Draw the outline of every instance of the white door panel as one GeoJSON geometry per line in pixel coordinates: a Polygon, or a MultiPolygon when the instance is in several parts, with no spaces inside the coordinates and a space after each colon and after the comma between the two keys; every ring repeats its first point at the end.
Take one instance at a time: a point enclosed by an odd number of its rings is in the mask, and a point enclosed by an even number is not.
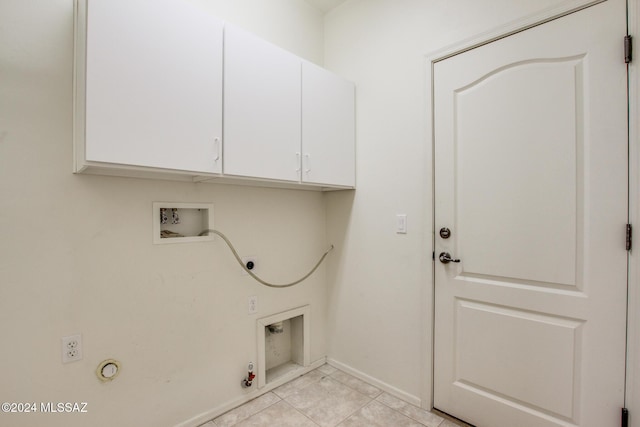
{"type": "Polygon", "coordinates": [[[611,0],[435,63],[434,80],[436,274],[434,407],[482,427],[573,426],[597,427],[617,425],[623,403],[626,296],[626,252],[624,246],[624,225],[627,219],[626,70],[620,49],[625,31],[624,1],[611,0]],[[447,252],[462,262],[444,264],[437,260],[440,252],[447,252]],[[437,232],[444,226],[452,230],[451,238],[442,239],[437,232]]]}
{"type": "Polygon", "coordinates": [[[466,261],[465,272],[487,274],[575,286],[576,208],[576,184],[577,154],[583,141],[576,141],[576,118],[580,118],[576,97],[575,69],[581,65],[580,61],[568,60],[555,62],[540,61],[514,65],[456,92],[454,100],[458,133],[454,141],[457,165],[455,188],[458,218],[457,233],[466,261]],[[545,230],[545,239],[528,239],[526,235],[545,230]],[[516,92],[523,102],[514,110],[511,95],[516,92]],[[528,244],[524,245],[513,237],[521,234],[528,244]],[[509,118],[495,127],[496,117],[509,118]],[[491,251],[486,250],[486,241],[491,241],[491,251]],[[512,221],[511,218],[519,218],[529,222],[512,221]],[[492,156],[482,156],[486,152],[497,153],[492,156]]]}
{"type": "Polygon", "coordinates": [[[566,417],[572,416],[576,383],[573,367],[575,363],[576,343],[582,322],[576,320],[473,301],[458,299],[456,305],[456,318],[458,322],[456,329],[460,357],[458,364],[460,386],[474,387],[489,391],[495,395],[507,397],[515,401],[521,401],[566,417]],[[500,370],[492,370],[485,367],[494,365],[500,366],[500,370]],[[538,351],[539,347],[546,348],[544,352],[538,351]],[[485,328],[492,332],[488,335],[485,328]],[[553,383],[553,387],[545,386],[553,383]]]}

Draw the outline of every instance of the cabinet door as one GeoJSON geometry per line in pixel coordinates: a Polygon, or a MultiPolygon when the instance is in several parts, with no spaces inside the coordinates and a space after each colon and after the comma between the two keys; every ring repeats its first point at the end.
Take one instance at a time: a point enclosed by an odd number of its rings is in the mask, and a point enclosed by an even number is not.
{"type": "Polygon", "coordinates": [[[92,161],[210,173],[221,173],[222,101],[222,23],[185,0],[88,0],[87,10],[86,117],[86,160],[92,161]]]}
{"type": "Polygon", "coordinates": [[[303,152],[302,181],[309,183],[355,187],[355,89],[354,84],[343,79],[326,70],[306,61],[303,65],[302,104],[302,144],[303,152]]]}
{"type": "Polygon", "coordinates": [[[301,59],[239,28],[227,24],[225,28],[224,93],[224,174],[281,180],[298,181],[301,132],[300,124],[301,104],[301,59]]]}

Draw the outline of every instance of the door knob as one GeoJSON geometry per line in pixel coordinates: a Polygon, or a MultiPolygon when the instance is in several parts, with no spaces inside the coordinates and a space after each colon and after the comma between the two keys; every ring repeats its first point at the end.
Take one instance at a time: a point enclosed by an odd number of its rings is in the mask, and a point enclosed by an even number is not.
{"type": "Polygon", "coordinates": [[[453,259],[450,254],[446,252],[442,252],[439,256],[439,260],[444,264],[447,264],[451,262],[455,263],[459,263],[460,261],[460,259],[453,259]]]}
{"type": "Polygon", "coordinates": [[[449,228],[445,227],[444,227],[440,229],[439,233],[440,237],[444,239],[448,239],[451,235],[451,231],[449,228]]]}

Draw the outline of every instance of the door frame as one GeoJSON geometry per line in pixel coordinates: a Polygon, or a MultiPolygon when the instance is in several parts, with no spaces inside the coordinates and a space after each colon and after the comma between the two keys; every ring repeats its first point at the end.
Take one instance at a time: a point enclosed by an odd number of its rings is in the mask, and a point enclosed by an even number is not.
{"type": "MultiPolygon", "coordinates": [[[[634,243],[636,248],[629,253],[628,276],[627,361],[625,400],[625,406],[630,410],[629,427],[640,427],[640,264],[640,241],[636,238],[634,243]]],[[[640,56],[636,54],[628,68],[629,100],[629,221],[637,229],[640,225],[640,80],[640,72],[638,68],[640,56]]],[[[636,36],[640,28],[640,0],[627,0],[628,12],[627,21],[629,35],[636,36]]]]}
{"type": "MultiPolygon", "coordinates": [[[[430,216],[426,222],[431,224],[431,253],[435,254],[435,183],[434,84],[434,67],[437,62],[572,13],[608,0],[565,0],[558,5],[528,16],[425,55],[425,100],[427,124],[425,131],[428,146],[432,149],[427,151],[430,157],[426,162],[432,166],[427,188],[431,188],[431,197],[428,201],[427,212],[430,216]]],[[[629,427],[640,427],[640,254],[635,255],[632,250],[628,257],[628,296],[626,380],[625,391],[625,406],[630,410],[629,427]]],[[[640,231],[640,127],[640,73],[638,66],[640,62],[640,48],[636,47],[637,57],[629,66],[628,78],[629,82],[628,96],[629,108],[629,220],[640,231]]],[[[435,317],[435,268],[433,259],[429,271],[430,285],[426,287],[423,309],[423,322],[425,326],[422,345],[423,351],[421,403],[423,408],[432,410],[434,401],[434,362],[435,344],[434,339],[435,317]]],[[[628,9],[627,18],[628,34],[635,35],[640,28],[640,0],[626,0],[628,9]]],[[[636,252],[640,252],[640,240],[636,239],[636,252]]],[[[621,59],[623,53],[621,41],[621,59]]]]}

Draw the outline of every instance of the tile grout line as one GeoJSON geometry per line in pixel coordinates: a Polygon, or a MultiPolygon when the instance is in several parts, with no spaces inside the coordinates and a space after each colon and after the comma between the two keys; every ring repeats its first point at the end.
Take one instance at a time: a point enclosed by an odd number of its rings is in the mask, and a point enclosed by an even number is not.
{"type": "Polygon", "coordinates": [[[351,417],[357,412],[361,410],[366,406],[372,403],[375,400],[365,396],[370,399],[370,400],[352,412],[348,414],[345,418],[340,421],[334,426],[332,427],[338,427],[351,417]]]}
{"type": "MultiPolygon", "coordinates": [[[[323,376],[316,381],[310,383],[299,389],[301,390],[314,384],[324,379],[329,379],[339,384],[344,386],[370,400],[364,403],[363,405],[357,408],[342,419],[335,425],[329,427],[337,427],[345,421],[367,405],[371,403],[374,399],[366,395],[344,383],[332,377],[333,373],[331,374],[324,374],[323,372],[323,376]]],[[[284,401],[291,406],[297,411],[303,414],[313,422],[320,427],[322,426],[302,412],[298,410],[283,398],[284,401]]]]}
{"type": "MultiPolygon", "coordinates": [[[[382,394],[382,390],[381,390],[376,387],[375,388],[381,391],[376,396],[372,398],[364,394],[347,384],[342,382],[335,378],[333,378],[333,374],[340,372],[344,372],[338,369],[329,376],[332,380],[349,388],[355,392],[360,394],[364,396],[370,400],[355,410],[343,419],[333,427],[338,427],[357,412],[361,410],[366,406],[372,403],[378,396],[382,394]]],[[[369,384],[364,381],[360,380],[356,377],[352,377],[367,384],[369,384]]],[[[349,373],[348,375],[352,376],[349,373]]]]}
{"type": "MultiPolygon", "coordinates": [[[[354,391],[364,396],[370,400],[361,406],[348,415],[337,424],[333,427],[338,427],[351,417],[357,412],[361,410],[368,405],[377,400],[376,399],[384,393],[384,391],[356,377],[354,377],[347,373],[336,368],[336,371],[328,375],[332,380],[349,388],[354,391]],[[371,386],[375,388],[380,392],[373,397],[364,394],[352,386],[333,377],[334,373],[344,373],[350,376],[363,383],[371,386]]],[[[390,409],[402,415],[405,415],[400,412],[386,405],[390,409]]],[[[425,425],[418,421],[414,420],[415,421],[422,425],[425,425]]],[[[414,418],[408,417],[412,419],[414,418]]]]}
{"type": "MultiPolygon", "coordinates": [[[[423,426],[428,427],[428,426],[410,415],[404,413],[399,410],[392,407],[383,401],[377,400],[377,398],[376,397],[375,401],[384,406],[418,423],[423,426]]],[[[438,424],[436,427],[440,427],[440,426],[444,420],[443,418],[438,424]]],[[[406,402],[404,402],[408,404],[410,403],[406,402]]]]}
{"type": "Polygon", "coordinates": [[[303,412],[299,410],[292,405],[284,399],[281,400],[283,401],[295,411],[303,416],[309,420],[315,425],[319,427],[323,427],[321,425],[316,422],[308,416],[303,412]]]}
{"type": "MultiPolygon", "coordinates": [[[[419,424],[424,426],[429,427],[429,426],[416,418],[397,409],[388,404],[383,401],[376,398],[376,402],[377,402],[396,412],[405,416],[406,417],[411,419],[419,424]]],[[[425,411],[441,419],[436,427],[441,427],[442,423],[446,421],[446,419],[437,414],[425,409],[421,408],[410,403],[400,399],[404,403],[412,406],[417,409],[425,411]]],[[[378,397],[380,397],[381,393],[378,397]]]]}
{"type": "MultiPolygon", "coordinates": [[[[253,413],[229,426],[229,427],[233,427],[259,413],[284,400],[279,396],[271,391],[270,391],[251,400],[232,409],[228,411],[223,414],[221,414],[219,418],[227,414],[248,404],[249,403],[262,397],[271,392],[278,400],[277,400],[256,412],[253,413]]],[[[214,417],[211,421],[215,427],[220,427],[214,417]]]]}

